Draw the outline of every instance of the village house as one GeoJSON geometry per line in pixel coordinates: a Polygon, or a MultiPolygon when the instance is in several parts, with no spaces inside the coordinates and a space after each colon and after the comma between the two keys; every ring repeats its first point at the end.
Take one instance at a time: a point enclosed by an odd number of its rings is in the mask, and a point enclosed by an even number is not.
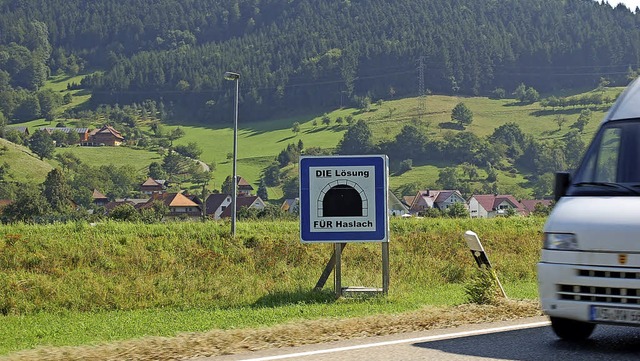
{"type": "Polygon", "coordinates": [[[299,198],[291,198],[289,199],[285,199],[282,204],[280,208],[283,212],[287,212],[291,214],[299,214],[299,198]]]}
{"type": "Polygon", "coordinates": [[[469,210],[471,218],[491,218],[509,215],[510,213],[518,215],[526,215],[526,211],[522,204],[516,200],[515,196],[509,195],[497,195],[490,194],[486,195],[474,195],[469,198],[469,210]]]}
{"type": "Polygon", "coordinates": [[[109,202],[109,201],[108,197],[100,192],[96,189],[94,189],[92,195],[92,201],[94,205],[99,206],[106,206],[109,202]]]}
{"type": "Polygon", "coordinates": [[[9,199],[0,199],[0,214],[2,213],[3,209],[13,203],[13,201],[9,199]]]}
{"type": "Polygon", "coordinates": [[[527,215],[531,215],[534,211],[537,205],[540,205],[546,207],[551,207],[553,203],[551,200],[545,200],[547,199],[543,200],[521,200],[520,202],[525,210],[525,214],[527,215]]]}
{"type": "MultiPolygon", "coordinates": [[[[105,211],[106,214],[110,214],[114,209],[120,206],[128,204],[135,208],[135,206],[144,202],[140,201],[136,202],[136,200],[132,199],[116,199],[115,201],[111,201],[107,203],[104,205],[105,211]]],[[[147,202],[146,198],[144,201],[147,202]]]]}
{"type": "Polygon", "coordinates": [[[215,193],[209,195],[206,200],[205,205],[206,212],[206,216],[211,219],[217,220],[221,219],[222,214],[231,204],[232,200],[232,196],[228,194],[215,193]]]}
{"type": "Polygon", "coordinates": [[[387,203],[389,216],[405,216],[409,214],[409,208],[404,203],[389,190],[388,195],[387,203]]]}
{"type": "Polygon", "coordinates": [[[243,177],[239,176],[237,176],[238,183],[237,184],[237,193],[238,197],[249,196],[251,196],[254,189],[243,177]]]}
{"type": "MultiPolygon", "coordinates": [[[[265,208],[266,206],[265,202],[258,196],[246,196],[242,197],[237,197],[237,201],[236,212],[242,208],[253,208],[261,210],[265,208]]],[[[227,206],[220,216],[222,218],[230,218],[232,214],[231,210],[232,206],[227,206]]]]}
{"type": "Polygon", "coordinates": [[[435,208],[443,211],[447,209],[452,205],[456,203],[462,203],[467,209],[467,203],[459,191],[455,190],[422,190],[417,192],[416,196],[409,198],[404,198],[411,201],[409,208],[410,213],[415,215],[426,211],[431,208],[435,208]]]}
{"type": "Polygon", "coordinates": [[[89,140],[88,145],[92,145],[96,146],[100,145],[113,146],[118,146],[122,144],[125,138],[116,130],[110,126],[106,125],[101,128],[93,131],[89,134],[89,140]]]}
{"type": "Polygon", "coordinates": [[[26,136],[27,138],[30,134],[28,127],[20,126],[8,126],[4,129],[6,129],[6,131],[16,131],[22,136],[26,136]]]}
{"type": "Polygon", "coordinates": [[[155,194],[146,202],[135,207],[138,209],[152,208],[154,203],[158,201],[162,202],[168,209],[163,220],[172,219],[200,219],[202,216],[202,212],[200,204],[198,204],[199,200],[183,194],[181,193],[164,193],[160,194],[155,194]]]}
{"type": "Polygon", "coordinates": [[[86,145],[89,141],[90,133],[88,128],[80,128],[58,127],[44,127],[39,129],[46,131],[49,135],[53,134],[53,132],[58,131],[68,134],[74,132],[78,134],[79,138],[78,142],[75,144],[79,144],[86,145]]]}
{"type": "Polygon", "coordinates": [[[155,180],[150,177],[148,177],[146,181],[141,184],[139,188],[140,192],[151,196],[155,194],[160,194],[165,192],[166,188],[166,184],[165,180],[155,180]]]}

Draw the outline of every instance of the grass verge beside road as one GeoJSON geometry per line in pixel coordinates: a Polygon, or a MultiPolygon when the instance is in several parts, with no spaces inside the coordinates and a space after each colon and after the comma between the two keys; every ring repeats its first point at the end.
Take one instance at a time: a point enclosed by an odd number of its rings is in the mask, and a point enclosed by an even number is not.
{"type": "MultiPolygon", "coordinates": [[[[184,332],[171,337],[148,336],[124,341],[106,343],[102,342],[78,347],[41,347],[12,354],[3,359],[7,361],[22,360],[46,361],[61,360],[171,360],[224,355],[270,348],[287,347],[349,339],[459,326],[465,324],[498,321],[541,315],[538,304],[532,301],[505,301],[495,305],[464,305],[444,307],[427,306],[417,311],[398,314],[378,314],[344,318],[333,317],[326,315],[320,319],[305,319],[299,316],[298,320],[272,326],[234,329],[214,329],[204,332],[184,332]]],[[[205,313],[198,313],[198,321],[212,315],[205,313]]]]}
{"type": "MultiPolygon", "coordinates": [[[[329,244],[300,244],[297,221],[238,222],[237,238],[229,238],[229,223],[175,223],[151,225],[108,222],[92,226],[86,224],[28,225],[9,225],[0,229],[0,310],[5,315],[0,317],[0,354],[49,346],[69,346],[92,345],[153,337],[178,337],[185,332],[207,333],[245,331],[310,322],[333,322],[373,317],[400,318],[434,308],[445,314],[465,303],[464,286],[474,271],[474,262],[462,238],[463,231],[470,229],[478,233],[511,299],[535,299],[535,264],[538,258],[543,219],[533,218],[489,219],[392,219],[390,226],[390,290],[388,296],[363,299],[334,299],[330,283],[321,293],[311,291],[333,250],[329,244]]],[[[343,285],[381,287],[380,244],[349,244],[343,255],[343,285]]]]}

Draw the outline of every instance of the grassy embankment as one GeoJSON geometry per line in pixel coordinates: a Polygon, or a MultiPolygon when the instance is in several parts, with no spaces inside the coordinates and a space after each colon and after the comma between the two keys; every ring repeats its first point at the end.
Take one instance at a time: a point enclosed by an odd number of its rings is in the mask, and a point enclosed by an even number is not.
{"type": "MultiPolygon", "coordinates": [[[[390,266],[391,285],[388,296],[365,299],[334,299],[331,281],[322,293],[311,291],[332,251],[330,244],[300,244],[297,222],[239,222],[237,239],[229,239],[229,223],[177,223],[150,225],[138,224],[104,223],[93,226],[85,224],[64,224],[40,226],[11,225],[0,228],[0,338],[0,354],[42,346],[84,345],[153,336],[174,336],[180,333],[263,327],[304,320],[345,319],[375,315],[402,314],[433,306],[449,308],[466,302],[464,286],[474,271],[474,262],[462,238],[464,230],[471,229],[479,234],[509,296],[516,299],[536,299],[535,266],[538,256],[543,218],[512,218],[487,220],[417,219],[411,220],[393,219],[391,223],[390,266]]],[[[343,286],[381,286],[380,244],[349,244],[343,255],[343,286]]]]}

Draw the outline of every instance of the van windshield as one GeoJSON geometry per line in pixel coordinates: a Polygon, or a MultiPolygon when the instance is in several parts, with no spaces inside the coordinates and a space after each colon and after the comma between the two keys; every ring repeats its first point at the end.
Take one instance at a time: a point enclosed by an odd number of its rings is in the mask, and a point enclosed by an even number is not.
{"type": "Polygon", "coordinates": [[[626,196],[640,196],[640,119],[632,121],[615,121],[604,124],[594,139],[577,171],[575,172],[572,183],[567,192],[568,195],[576,196],[585,195],[626,196]]]}

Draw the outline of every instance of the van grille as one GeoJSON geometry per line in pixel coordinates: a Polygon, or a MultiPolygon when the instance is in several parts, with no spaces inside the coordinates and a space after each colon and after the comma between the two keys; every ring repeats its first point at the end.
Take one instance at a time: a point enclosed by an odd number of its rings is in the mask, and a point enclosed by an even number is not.
{"type": "Polygon", "coordinates": [[[559,285],[558,295],[561,300],[566,300],[590,302],[618,303],[619,304],[640,304],[640,289],[605,287],[582,286],[576,285],[559,285]]]}
{"type": "Polygon", "coordinates": [[[640,272],[634,272],[614,271],[592,270],[580,269],[576,271],[578,271],[578,275],[582,277],[586,277],[622,279],[640,279],[640,272]]]}

